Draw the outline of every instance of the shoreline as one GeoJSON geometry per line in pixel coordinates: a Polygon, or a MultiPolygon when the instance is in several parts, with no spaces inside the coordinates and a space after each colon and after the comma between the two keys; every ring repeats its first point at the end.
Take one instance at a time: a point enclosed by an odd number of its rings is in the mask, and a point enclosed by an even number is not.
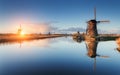
{"type": "Polygon", "coordinates": [[[0,37],[0,42],[5,41],[17,41],[21,40],[19,41],[26,40],[30,40],[39,39],[52,38],[61,37],[68,36],[70,35],[64,34],[27,34],[23,35],[11,34],[1,34],[0,37]]]}

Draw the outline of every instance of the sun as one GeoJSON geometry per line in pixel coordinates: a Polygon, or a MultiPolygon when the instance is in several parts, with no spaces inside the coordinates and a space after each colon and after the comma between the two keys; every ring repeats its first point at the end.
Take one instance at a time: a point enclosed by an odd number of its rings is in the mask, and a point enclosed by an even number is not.
{"type": "Polygon", "coordinates": [[[25,31],[24,33],[23,31],[19,34],[23,36],[24,34],[25,36],[25,31]]]}
{"type": "Polygon", "coordinates": [[[21,31],[21,35],[24,35],[26,33],[22,32],[21,31]]]}

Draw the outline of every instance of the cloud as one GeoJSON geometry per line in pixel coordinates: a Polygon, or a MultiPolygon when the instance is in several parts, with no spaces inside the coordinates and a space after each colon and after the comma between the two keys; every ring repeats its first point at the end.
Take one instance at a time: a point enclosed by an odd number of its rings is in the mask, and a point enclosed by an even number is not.
{"type": "Polygon", "coordinates": [[[78,32],[76,31],[85,32],[86,30],[86,29],[79,27],[70,27],[65,29],[61,29],[58,31],[65,32],[78,32]]]}
{"type": "Polygon", "coordinates": [[[24,23],[24,28],[26,28],[27,29],[27,32],[32,32],[32,33],[47,33],[51,31],[54,31],[58,29],[57,27],[54,27],[51,24],[53,24],[53,23],[58,23],[57,21],[44,22],[44,23],[24,23]],[[27,26],[25,27],[25,26],[27,26]],[[28,30],[29,29],[29,30],[28,30]]]}
{"type": "MultiPolygon", "coordinates": [[[[86,28],[84,28],[73,26],[75,27],[70,27],[62,29],[55,27],[51,27],[51,30],[53,30],[60,33],[73,33],[78,31],[86,33],[86,28]]],[[[100,29],[96,29],[98,30],[98,34],[111,34],[109,33],[114,34],[119,34],[120,32],[120,30],[118,29],[106,30],[100,29]]]]}
{"type": "Polygon", "coordinates": [[[17,33],[17,31],[20,26],[21,23],[22,30],[23,32],[28,34],[31,33],[48,33],[48,32],[53,30],[57,30],[59,28],[51,26],[53,23],[59,23],[56,21],[48,21],[50,22],[36,23],[30,22],[16,23],[12,23],[8,25],[10,26],[2,26],[2,30],[1,28],[0,33],[17,33]],[[9,29],[9,27],[10,27],[10,28],[9,29]]]}
{"type": "Polygon", "coordinates": [[[118,29],[110,29],[112,30],[108,30],[107,33],[116,34],[120,34],[120,30],[118,29]]]}
{"type": "Polygon", "coordinates": [[[49,26],[49,31],[58,31],[60,29],[57,27],[49,26]]]}

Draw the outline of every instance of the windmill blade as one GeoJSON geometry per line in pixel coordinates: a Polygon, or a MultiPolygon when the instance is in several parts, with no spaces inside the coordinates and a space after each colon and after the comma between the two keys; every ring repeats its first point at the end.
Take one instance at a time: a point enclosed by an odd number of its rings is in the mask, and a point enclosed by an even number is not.
{"type": "Polygon", "coordinates": [[[105,56],[97,55],[98,57],[105,58],[109,58],[109,56],[105,56]]]}
{"type": "Polygon", "coordinates": [[[94,9],[94,18],[96,21],[96,6],[94,9]]]}
{"type": "Polygon", "coordinates": [[[108,23],[111,21],[107,20],[100,20],[102,21],[97,21],[97,23],[109,22],[108,23]]]}
{"type": "Polygon", "coordinates": [[[96,63],[96,58],[94,58],[94,72],[96,69],[96,65],[97,61],[96,63]]]}
{"type": "Polygon", "coordinates": [[[101,56],[99,57],[105,58],[109,58],[109,56],[101,56]]]}

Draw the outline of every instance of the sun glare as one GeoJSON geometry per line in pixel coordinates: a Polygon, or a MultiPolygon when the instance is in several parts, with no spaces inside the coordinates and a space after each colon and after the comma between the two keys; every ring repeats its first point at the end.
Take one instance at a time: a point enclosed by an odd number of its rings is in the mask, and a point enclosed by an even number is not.
{"type": "Polygon", "coordinates": [[[22,32],[21,31],[21,35],[24,35],[26,33],[22,32]]]}
{"type": "Polygon", "coordinates": [[[20,34],[22,36],[26,35],[24,34],[26,33],[22,31],[20,34]]]}

